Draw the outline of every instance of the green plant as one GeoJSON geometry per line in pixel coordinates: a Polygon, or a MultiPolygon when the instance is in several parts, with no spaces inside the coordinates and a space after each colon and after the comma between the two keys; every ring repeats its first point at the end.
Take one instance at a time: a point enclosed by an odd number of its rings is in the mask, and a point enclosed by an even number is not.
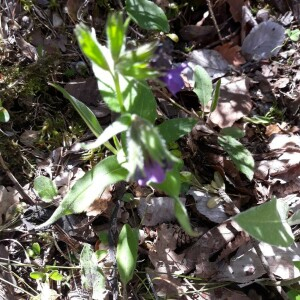
{"type": "MultiPolygon", "coordinates": [[[[123,17],[119,12],[108,16],[106,28],[107,44],[103,45],[97,41],[95,33],[82,24],[76,26],[75,34],[82,51],[91,63],[93,71],[98,81],[98,86],[104,100],[111,110],[119,114],[119,118],[104,130],[90,109],[59,86],[51,84],[69,100],[91,131],[97,138],[95,142],[88,144],[81,144],[80,147],[89,150],[105,146],[110,155],[100,161],[78,181],[67,194],[48,221],[37,227],[40,228],[50,225],[63,216],[85,211],[99,194],[109,185],[123,180],[134,181],[143,186],[147,185],[159,190],[173,198],[175,203],[175,215],[183,228],[190,236],[198,236],[191,227],[186,209],[179,199],[182,180],[182,173],[183,161],[171,153],[167,147],[167,143],[172,143],[192,130],[198,119],[191,118],[180,118],[173,120],[164,120],[159,126],[155,125],[156,116],[156,101],[148,84],[147,79],[163,81],[174,95],[183,85],[180,73],[185,64],[177,68],[161,70],[148,63],[154,55],[157,44],[153,42],[139,46],[135,49],[126,49],[126,33],[130,18],[123,21],[123,17]]],[[[138,242],[137,231],[126,223],[121,230],[117,247],[117,260],[121,281],[125,286],[131,279],[136,265],[138,242]],[[130,258],[125,262],[121,260],[124,256],[130,258]]],[[[243,138],[243,131],[232,128],[225,128],[218,136],[218,142],[227,152],[237,167],[250,181],[253,177],[254,161],[250,152],[236,139],[243,138]]],[[[169,26],[163,11],[152,2],[145,0],[132,1],[126,0],[126,10],[129,16],[140,26],[145,29],[169,31],[169,26]],[[158,13],[152,14],[146,13],[145,8],[150,9],[158,13]]],[[[204,106],[212,99],[211,112],[216,108],[219,94],[220,82],[218,82],[214,92],[211,80],[204,69],[196,68],[195,74],[196,86],[195,91],[199,98],[200,103],[204,106]]],[[[97,272],[102,294],[104,287],[102,270],[87,262],[94,259],[94,253],[87,246],[82,253],[86,273],[91,276],[97,272]]],[[[256,238],[263,240],[265,235],[257,235],[246,226],[247,211],[235,220],[256,238]]],[[[271,202],[272,209],[271,213],[283,212],[278,219],[282,221],[285,210],[271,202]]],[[[285,245],[291,241],[291,236],[286,226],[280,228],[281,233],[286,234],[285,245]]],[[[51,193],[51,197],[56,193],[51,193]]]]}

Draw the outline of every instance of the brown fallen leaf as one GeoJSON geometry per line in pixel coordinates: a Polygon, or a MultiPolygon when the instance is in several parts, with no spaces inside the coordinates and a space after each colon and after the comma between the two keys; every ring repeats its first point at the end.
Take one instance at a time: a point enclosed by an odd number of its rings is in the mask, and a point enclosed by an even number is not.
{"type": "MultiPolygon", "coordinates": [[[[223,280],[227,280],[242,283],[247,283],[260,277],[266,273],[264,268],[251,243],[250,242],[240,247],[235,255],[231,258],[229,263],[224,263],[220,268],[217,276],[215,279],[223,281],[223,280]]],[[[277,247],[261,242],[258,245],[267,261],[271,272],[283,279],[292,279],[297,277],[300,275],[300,271],[294,265],[293,261],[298,261],[300,258],[300,252],[299,243],[295,243],[289,247],[277,247]]]]}
{"type": "Polygon", "coordinates": [[[233,82],[225,83],[223,80],[220,92],[220,96],[216,110],[211,113],[210,117],[210,121],[217,125],[221,128],[229,127],[233,125],[237,121],[243,117],[248,115],[252,108],[253,104],[250,95],[249,95],[247,83],[245,78],[235,78],[233,82]]]}
{"type": "Polygon", "coordinates": [[[242,23],[242,8],[244,4],[245,1],[243,0],[226,0],[230,7],[230,11],[234,20],[234,21],[242,23]]]}
{"type": "MultiPolygon", "coordinates": [[[[174,199],[167,197],[153,197],[147,201],[146,198],[141,198],[140,203],[138,207],[138,212],[141,219],[141,224],[148,226],[154,226],[162,223],[174,221],[176,219],[174,209],[174,199]]],[[[181,202],[184,204],[186,200],[185,198],[180,198],[181,202]]]]}
{"type": "Polygon", "coordinates": [[[240,48],[238,45],[234,45],[230,42],[222,45],[220,45],[214,48],[217,51],[227,60],[229,64],[236,66],[239,66],[245,64],[246,62],[245,58],[244,58],[240,52],[240,48]]]}

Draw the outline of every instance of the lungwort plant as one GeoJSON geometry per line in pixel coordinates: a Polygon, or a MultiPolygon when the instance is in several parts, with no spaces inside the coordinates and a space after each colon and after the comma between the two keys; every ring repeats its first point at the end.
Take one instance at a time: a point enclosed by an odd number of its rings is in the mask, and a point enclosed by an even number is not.
{"type": "MultiPolygon", "coordinates": [[[[95,31],[89,29],[84,25],[77,25],[75,31],[76,36],[81,49],[90,62],[98,83],[98,87],[103,99],[110,109],[120,116],[109,126],[104,131],[97,119],[90,109],[81,102],[73,97],[58,85],[52,84],[58,90],[70,101],[97,139],[92,144],[82,144],[81,147],[87,149],[106,147],[108,155],[77,181],[62,201],[49,220],[37,228],[50,225],[65,215],[84,212],[108,185],[123,181],[134,181],[143,186],[147,185],[164,192],[174,199],[175,214],[180,224],[187,233],[192,236],[196,235],[191,227],[186,209],[179,199],[182,179],[181,172],[183,165],[182,160],[174,156],[167,148],[167,143],[171,143],[190,132],[197,120],[192,118],[182,118],[166,120],[156,127],[156,101],[147,81],[148,79],[155,80],[165,84],[174,96],[184,85],[179,73],[187,66],[183,64],[173,69],[169,66],[162,68],[155,68],[151,62],[156,53],[157,43],[153,42],[141,45],[134,49],[126,49],[126,32],[131,18],[124,19],[120,13],[115,13],[108,17],[106,28],[107,45],[102,45],[97,41],[95,31]]],[[[125,224],[120,234],[117,251],[117,261],[121,280],[125,285],[132,278],[137,258],[138,241],[137,230],[125,224]],[[120,259],[125,254],[127,259],[120,259]]],[[[126,0],[126,9],[128,14],[140,27],[168,32],[169,28],[167,19],[162,10],[153,3],[146,0],[132,1],[126,0]],[[148,15],[147,10],[153,11],[148,15]]],[[[253,176],[254,161],[251,155],[237,139],[243,135],[236,136],[229,130],[220,133],[219,143],[228,153],[238,168],[242,172],[251,180],[253,176]]],[[[206,72],[199,67],[195,71],[196,86],[195,90],[201,104],[205,106],[212,96],[213,90],[211,80],[206,72]]],[[[248,223],[248,216],[243,214],[235,220],[254,236],[263,240],[262,234],[250,230],[253,226],[253,222],[248,223]]],[[[216,108],[219,92],[220,82],[218,82],[212,101],[211,112],[216,108]]],[[[285,232],[288,237],[280,245],[286,245],[291,242],[290,233],[279,227],[281,234],[285,232]]],[[[277,211],[277,205],[274,201],[269,205],[274,215],[277,211]]],[[[250,221],[258,219],[253,217],[258,211],[250,211],[250,221]]],[[[282,217],[275,220],[280,224],[282,217]]],[[[285,215],[286,211],[279,216],[285,215]]]]}

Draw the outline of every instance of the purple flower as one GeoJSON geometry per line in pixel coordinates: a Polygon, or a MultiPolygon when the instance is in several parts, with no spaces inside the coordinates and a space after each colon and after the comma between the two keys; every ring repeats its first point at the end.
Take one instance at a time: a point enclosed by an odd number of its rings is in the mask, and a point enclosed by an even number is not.
{"type": "Polygon", "coordinates": [[[171,93],[175,96],[176,96],[176,93],[180,91],[184,86],[184,82],[181,76],[182,71],[188,67],[189,66],[185,63],[182,63],[182,64],[175,68],[169,70],[165,75],[160,78],[161,82],[162,80],[168,88],[171,93]]]}
{"type": "Polygon", "coordinates": [[[155,161],[150,159],[144,163],[144,169],[143,174],[139,175],[139,177],[137,181],[140,186],[146,186],[148,182],[158,183],[162,183],[165,179],[166,175],[166,169],[162,167],[159,163],[155,161]]]}

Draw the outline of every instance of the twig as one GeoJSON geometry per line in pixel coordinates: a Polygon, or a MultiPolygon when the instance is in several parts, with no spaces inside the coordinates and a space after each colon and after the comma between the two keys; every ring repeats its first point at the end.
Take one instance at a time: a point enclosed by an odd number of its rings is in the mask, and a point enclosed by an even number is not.
{"type": "Polygon", "coordinates": [[[3,158],[0,151],[0,165],[6,173],[7,175],[13,183],[17,190],[23,198],[24,202],[30,205],[36,204],[35,203],[31,197],[25,192],[23,188],[15,177],[10,171],[3,159],[3,158]]]}
{"type": "Polygon", "coordinates": [[[223,45],[223,39],[221,35],[220,30],[215,17],[212,7],[211,2],[210,0],[206,0],[207,4],[212,20],[217,31],[217,32],[219,39],[223,45]]]}
{"type": "MultiPolygon", "coordinates": [[[[117,198],[115,207],[112,214],[110,223],[108,239],[109,244],[108,255],[109,253],[109,258],[113,265],[112,271],[111,278],[108,282],[111,288],[113,299],[113,300],[117,300],[118,298],[118,281],[117,276],[116,253],[115,249],[116,245],[116,238],[118,233],[117,218],[120,206],[120,199],[119,201],[117,198]]],[[[126,290],[126,286],[123,286],[124,290],[126,290]]]]}
{"type": "Polygon", "coordinates": [[[192,112],[187,109],[179,104],[167,95],[164,92],[157,88],[154,88],[154,90],[160,93],[164,98],[166,100],[172,104],[174,106],[175,106],[181,110],[185,112],[189,115],[193,117],[195,117],[199,119],[200,117],[194,112],[192,112]]]}

